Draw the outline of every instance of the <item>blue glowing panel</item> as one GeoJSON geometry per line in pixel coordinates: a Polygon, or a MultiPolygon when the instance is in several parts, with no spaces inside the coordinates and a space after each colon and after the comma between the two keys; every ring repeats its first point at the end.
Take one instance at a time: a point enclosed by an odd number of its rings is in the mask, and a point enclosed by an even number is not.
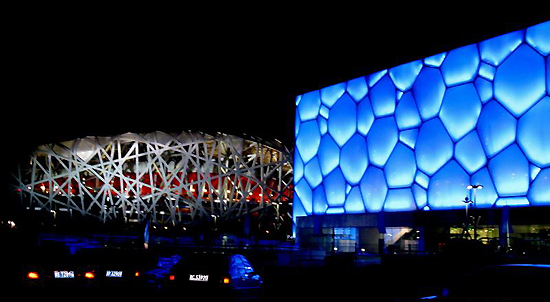
{"type": "Polygon", "coordinates": [[[476,125],[481,109],[481,102],[473,84],[470,83],[450,88],[447,91],[444,98],[440,114],[440,118],[454,141],[461,139],[464,135],[473,130],[476,125]]]}
{"type": "Polygon", "coordinates": [[[418,77],[412,89],[418,109],[423,120],[427,120],[436,116],[439,112],[445,91],[446,88],[440,73],[439,69],[431,68],[423,68],[418,77]]]}
{"type": "Polygon", "coordinates": [[[446,84],[449,86],[468,82],[473,80],[477,73],[479,62],[480,62],[477,47],[478,46],[474,44],[451,50],[441,66],[441,71],[446,84]]]}
{"type": "Polygon", "coordinates": [[[398,140],[398,133],[395,121],[393,117],[387,117],[385,118],[377,119],[374,123],[367,137],[368,151],[370,162],[376,166],[383,167],[387,161],[394,147],[398,140]]]}
{"type": "Polygon", "coordinates": [[[317,157],[314,157],[313,159],[309,161],[304,170],[304,175],[311,188],[315,188],[316,187],[322,182],[322,178],[320,166],[317,157]]]}
{"type": "Polygon", "coordinates": [[[550,125],[548,124],[550,121],[550,97],[545,97],[520,118],[518,125],[517,139],[520,146],[531,162],[540,167],[550,167],[550,125]]]}
{"type": "Polygon", "coordinates": [[[332,107],[328,121],[328,130],[331,135],[339,146],[343,146],[347,141],[356,131],[356,105],[355,103],[348,94],[344,94],[332,107]]]}
{"type": "Polygon", "coordinates": [[[318,126],[316,120],[312,120],[301,124],[299,133],[296,139],[296,147],[298,150],[304,163],[306,163],[317,154],[320,141],[320,135],[318,126]]]}
{"type": "Polygon", "coordinates": [[[368,82],[368,86],[371,87],[375,85],[383,76],[387,74],[387,69],[371,74],[369,77],[368,82]]]}
{"type": "Polygon", "coordinates": [[[361,101],[367,94],[368,92],[368,87],[366,82],[365,77],[361,77],[354,79],[347,82],[347,91],[352,98],[357,102],[361,101]]]}
{"type": "Polygon", "coordinates": [[[361,194],[360,189],[357,185],[351,189],[351,190],[346,199],[346,201],[344,206],[346,214],[347,213],[353,214],[360,213],[364,213],[365,211],[363,200],[361,194]]]}
{"type": "Polygon", "coordinates": [[[545,56],[550,54],[550,21],[549,21],[531,27],[527,29],[526,34],[526,40],[529,44],[543,55],[545,56]]]}
{"type": "Polygon", "coordinates": [[[344,214],[345,212],[345,211],[344,207],[331,207],[326,210],[326,214],[344,214]]]}
{"type": "Polygon", "coordinates": [[[428,176],[420,171],[421,170],[418,170],[415,177],[415,182],[421,186],[425,189],[427,189],[429,184],[429,180],[430,180],[428,176]]]}
{"type": "Polygon", "coordinates": [[[442,54],[435,55],[424,59],[424,64],[428,65],[426,66],[436,67],[440,67],[444,60],[446,56],[446,53],[440,53],[442,54]]]}
{"type": "Polygon", "coordinates": [[[364,137],[360,134],[356,134],[342,147],[340,157],[340,167],[346,180],[351,184],[354,185],[358,184],[362,177],[368,165],[368,158],[367,145],[364,137]]]}
{"type": "Polygon", "coordinates": [[[402,144],[397,144],[388,161],[384,169],[385,174],[388,186],[391,188],[395,188],[410,187],[414,180],[416,173],[416,165],[414,153],[412,150],[402,144]]]}
{"type": "Polygon", "coordinates": [[[481,142],[488,157],[492,157],[515,141],[517,120],[511,115],[496,101],[491,101],[484,106],[481,112],[478,122],[477,129],[481,142]]]}
{"type": "Polygon", "coordinates": [[[411,88],[422,67],[422,61],[415,61],[408,63],[389,69],[389,74],[395,85],[400,91],[405,91],[411,88]]]}
{"type": "Polygon", "coordinates": [[[410,130],[405,130],[400,132],[399,135],[399,141],[403,143],[413,149],[415,148],[416,142],[418,135],[418,129],[408,129],[410,130]]]}
{"type": "Polygon", "coordinates": [[[508,58],[497,68],[494,81],[495,98],[516,116],[519,117],[525,112],[537,101],[545,94],[545,65],[544,60],[538,53],[528,46],[522,45],[508,58]]]}
{"type": "Polygon", "coordinates": [[[398,104],[396,109],[395,116],[398,127],[401,130],[417,127],[421,124],[421,119],[416,106],[415,101],[411,92],[406,92],[401,99],[398,104]]]}
{"type": "Polygon", "coordinates": [[[480,98],[483,103],[487,102],[493,98],[493,86],[491,82],[481,78],[477,78],[479,79],[476,79],[475,84],[477,90],[480,98]]]}
{"type": "Polygon", "coordinates": [[[530,178],[532,182],[535,178],[536,178],[538,174],[541,170],[541,168],[534,165],[530,165],[530,178]]]}
{"type": "MultiPolygon", "coordinates": [[[[477,208],[488,208],[492,207],[498,197],[498,196],[487,168],[483,168],[471,177],[471,185],[482,185],[484,189],[476,190],[475,204],[477,208]]],[[[473,195],[472,198],[473,201],[473,195]]]]}
{"type": "Polygon", "coordinates": [[[325,189],[326,198],[327,202],[330,207],[336,207],[343,206],[345,201],[346,193],[346,182],[342,173],[340,169],[334,169],[330,174],[325,177],[323,181],[323,185],[325,189]]]}
{"type": "Polygon", "coordinates": [[[303,207],[300,199],[298,195],[297,197],[297,194],[294,194],[293,201],[293,216],[294,226],[296,223],[296,221],[298,217],[300,217],[307,216],[306,212],[303,207]]]}
{"type": "Polygon", "coordinates": [[[479,43],[480,47],[480,51],[481,59],[486,62],[496,66],[500,65],[504,59],[508,56],[522,43],[523,39],[523,35],[524,31],[520,30],[493,38],[487,40],[479,43]]]}
{"type": "Polygon", "coordinates": [[[295,138],[298,135],[300,126],[301,125],[301,121],[300,121],[298,108],[296,108],[295,115],[295,138]]]}
{"type": "Polygon", "coordinates": [[[336,101],[340,98],[345,91],[346,89],[346,83],[340,83],[321,89],[321,102],[330,109],[336,101]]]}
{"type": "Polygon", "coordinates": [[[366,136],[370,129],[375,119],[371,104],[369,98],[365,97],[358,105],[357,114],[357,128],[358,132],[366,136]]]}
{"type": "Polygon", "coordinates": [[[321,135],[322,136],[326,134],[328,130],[328,124],[326,119],[320,116],[317,119],[319,127],[319,131],[321,135]]]}
{"type": "Polygon", "coordinates": [[[476,132],[477,131],[472,131],[462,139],[456,143],[455,148],[455,158],[467,172],[471,174],[474,173],[481,168],[486,165],[487,162],[483,147],[476,132]]]}
{"type": "Polygon", "coordinates": [[[416,184],[412,186],[412,190],[416,204],[416,205],[418,209],[422,209],[427,206],[427,192],[421,187],[416,184]]]}
{"type": "Polygon", "coordinates": [[[546,74],[548,75],[546,81],[546,83],[548,94],[550,94],[550,55],[546,60],[546,74]]]}
{"type": "Polygon", "coordinates": [[[395,87],[389,76],[385,76],[373,86],[370,92],[370,98],[373,111],[376,117],[381,117],[393,114],[395,110],[396,96],[396,92],[395,87]]]}
{"type": "Polygon", "coordinates": [[[328,207],[326,199],[325,191],[323,186],[318,186],[313,192],[313,214],[320,215],[324,215],[328,207]]]}
{"type": "Polygon", "coordinates": [[[528,206],[529,202],[527,198],[525,197],[508,197],[506,198],[502,197],[504,198],[499,198],[496,203],[497,208],[498,207],[509,206],[528,206]]]}
{"type": "Polygon", "coordinates": [[[308,216],[309,215],[310,215],[312,211],[312,191],[305,179],[302,179],[296,184],[295,189],[296,194],[298,195],[302,204],[303,208],[308,216]]]}
{"type": "Polygon", "coordinates": [[[304,166],[298,151],[296,148],[294,151],[294,161],[293,174],[293,178],[295,185],[303,176],[304,170],[304,166]]]}
{"type": "Polygon", "coordinates": [[[452,141],[440,120],[436,118],[422,124],[419,132],[415,150],[415,152],[418,168],[428,175],[432,175],[453,157],[453,143],[452,141]]]}
{"type": "Polygon", "coordinates": [[[319,113],[322,118],[327,119],[329,118],[329,115],[330,109],[323,105],[322,104],[319,112],[319,113]]]}
{"type": "Polygon", "coordinates": [[[388,212],[405,211],[413,211],[417,209],[415,201],[412,192],[410,188],[406,188],[402,189],[389,189],[386,201],[384,205],[384,211],[388,212]]]}
{"type": "Polygon", "coordinates": [[[489,161],[488,167],[498,193],[499,197],[510,196],[517,196],[524,195],[527,193],[529,186],[529,163],[517,145],[514,144],[504,150],[489,161]]]}
{"type": "Polygon", "coordinates": [[[362,179],[360,185],[361,192],[363,197],[365,207],[368,212],[378,212],[382,210],[388,189],[386,183],[385,177],[383,171],[380,169],[370,166],[367,170],[362,179]]]}
{"type": "Polygon", "coordinates": [[[320,108],[320,104],[321,104],[319,91],[311,91],[313,92],[306,93],[302,95],[300,102],[298,106],[298,111],[300,118],[302,122],[314,119],[317,117],[320,108]]]}
{"type": "Polygon", "coordinates": [[[550,169],[543,169],[538,175],[531,187],[529,191],[528,198],[533,205],[550,205],[550,169]]]}
{"type": "Polygon", "coordinates": [[[496,68],[490,65],[483,63],[481,63],[479,71],[479,74],[480,76],[492,81],[494,79],[495,71],[496,73],[496,68]]]}
{"type": "Polygon", "coordinates": [[[337,145],[331,137],[330,135],[324,135],[321,140],[318,153],[319,161],[320,166],[322,174],[326,176],[334,169],[339,165],[339,157],[340,157],[339,153],[340,151],[337,145]]]}
{"type": "Polygon", "coordinates": [[[468,194],[467,186],[469,185],[470,177],[460,166],[456,161],[452,160],[448,163],[431,178],[428,190],[428,203],[431,209],[451,209],[464,208],[464,204],[462,201],[468,194]]]}

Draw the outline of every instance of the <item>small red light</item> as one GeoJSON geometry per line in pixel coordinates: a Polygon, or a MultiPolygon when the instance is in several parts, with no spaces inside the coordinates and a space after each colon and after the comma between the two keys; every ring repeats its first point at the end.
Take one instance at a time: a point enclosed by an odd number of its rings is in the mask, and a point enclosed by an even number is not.
{"type": "Polygon", "coordinates": [[[93,272],[86,272],[84,276],[87,279],[94,279],[95,277],[95,273],[93,272]]]}
{"type": "Polygon", "coordinates": [[[226,277],[223,279],[223,283],[225,284],[229,284],[230,282],[230,278],[226,277]]]}
{"type": "Polygon", "coordinates": [[[135,277],[139,277],[140,275],[139,271],[136,271],[135,273],[135,277]]]}
{"type": "Polygon", "coordinates": [[[31,271],[32,272],[28,272],[27,277],[28,279],[32,279],[34,280],[39,279],[39,274],[37,272],[31,271]]]}
{"type": "Polygon", "coordinates": [[[170,275],[169,278],[170,281],[174,281],[175,279],[175,275],[170,275]]]}

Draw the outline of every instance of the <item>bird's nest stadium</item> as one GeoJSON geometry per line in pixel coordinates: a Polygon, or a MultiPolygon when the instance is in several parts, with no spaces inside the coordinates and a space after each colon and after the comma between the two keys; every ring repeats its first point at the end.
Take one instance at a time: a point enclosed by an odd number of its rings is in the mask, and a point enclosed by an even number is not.
{"type": "Polygon", "coordinates": [[[148,220],[165,225],[187,224],[198,221],[229,220],[248,215],[261,215],[268,208],[277,213],[277,220],[288,213],[280,213],[281,206],[291,203],[292,191],[292,169],[290,151],[278,141],[267,141],[246,135],[238,136],[219,133],[212,135],[199,132],[188,132],[174,133],[155,132],[144,134],[129,133],[108,137],[89,136],[68,141],[48,144],[37,147],[24,162],[20,163],[14,173],[14,191],[21,202],[23,209],[68,216],[94,217],[103,222],[111,221],[140,222],[148,220]]]}

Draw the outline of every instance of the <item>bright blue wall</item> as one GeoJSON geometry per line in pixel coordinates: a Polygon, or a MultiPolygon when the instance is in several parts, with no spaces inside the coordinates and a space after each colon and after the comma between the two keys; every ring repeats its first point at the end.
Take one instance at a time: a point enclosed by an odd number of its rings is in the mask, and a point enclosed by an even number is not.
{"type": "Polygon", "coordinates": [[[485,188],[477,191],[477,207],[487,208],[503,206],[550,205],[550,21],[535,26],[450,51],[301,95],[296,98],[296,144],[294,156],[294,216],[396,211],[456,209],[464,207],[463,198],[470,194],[466,187],[470,184],[482,184],[485,188]]]}

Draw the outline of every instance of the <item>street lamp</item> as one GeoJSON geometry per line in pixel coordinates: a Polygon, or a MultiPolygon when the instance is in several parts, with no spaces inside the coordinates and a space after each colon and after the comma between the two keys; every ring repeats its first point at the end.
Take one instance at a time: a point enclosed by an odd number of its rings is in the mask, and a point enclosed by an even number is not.
{"type": "MultiPolygon", "coordinates": [[[[476,191],[482,189],[483,189],[483,185],[479,184],[475,185],[471,185],[471,184],[467,186],[467,189],[471,191],[474,191],[473,192],[471,196],[473,201],[473,208],[475,211],[476,207],[476,191]]],[[[477,240],[477,232],[478,216],[474,217],[474,240],[477,240]]]]}

